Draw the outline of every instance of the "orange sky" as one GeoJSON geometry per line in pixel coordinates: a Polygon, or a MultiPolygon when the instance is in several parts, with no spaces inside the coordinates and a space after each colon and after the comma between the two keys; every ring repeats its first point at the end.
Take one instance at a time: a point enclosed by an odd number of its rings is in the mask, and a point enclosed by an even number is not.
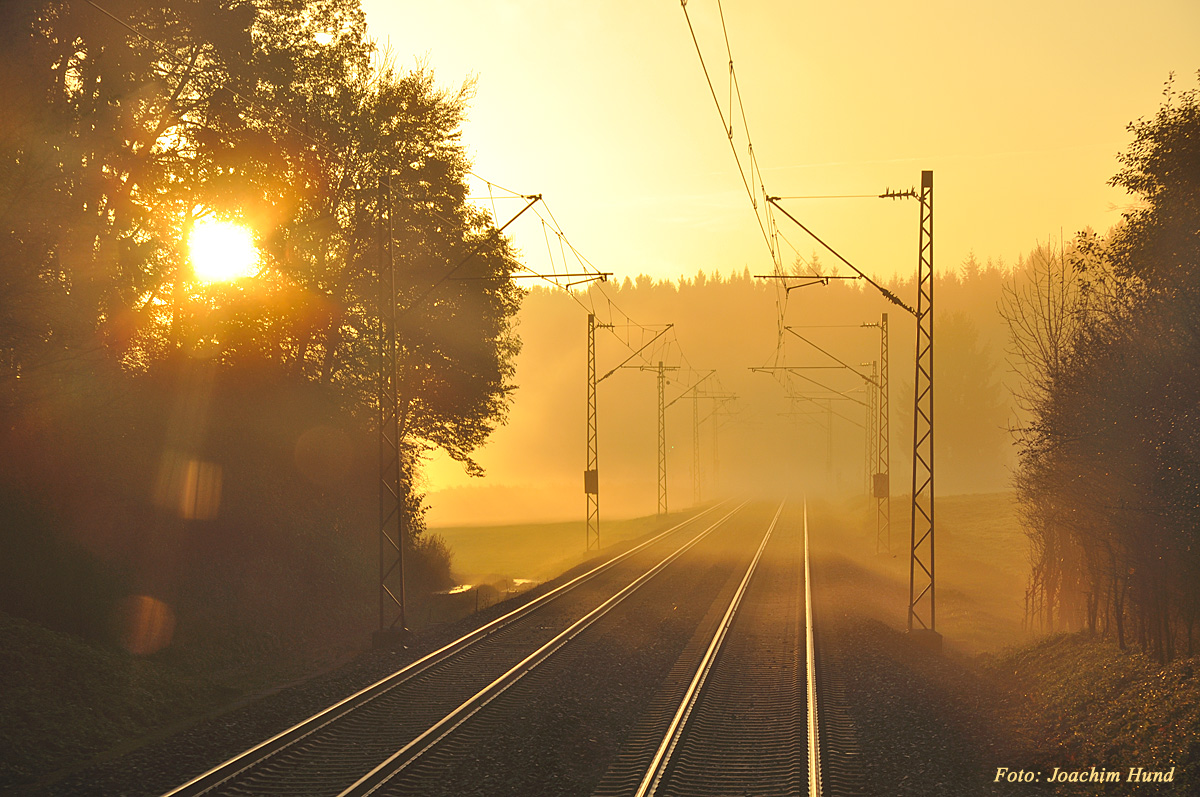
{"type": "MultiPolygon", "coordinates": [[[[1195,85],[1200,6],[1195,0],[1147,0],[1134,15],[1128,2],[1020,0],[990,3],[877,1],[843,3],[728,0],[723,9],[749,128],[768,193],[775,195],[871,194],[919,185],[921,169],[935,171],[935,269],[957,268],[970,252],[1012,263],[1038,243],[1091,226],[1102,231],[1116,222],[1126,195],[1105,185],[1130,139],[1126,123],[1157,110],[1170,71],[1184,89],[1195,85]]],[[[678,0],[605,0],[601,2],[364,0],[370,32],[403,68],[425,59],[447,87],[475,74],[479,82],[463,137],[480,176],[521,193],[541,193],[569,239],[595,266],[620,278],[645,273],[664,279],[749,267],[754,274],[771,270],[771,260],[713,101],[678,0]]],[[[916,272],[917,203],[869,199],[785,201],[785,207],[872,276],[916,272]]],[[[728,67],[716,0],[691,0],[687,7],[723,109],[728,116],[728,67]]],[[[529,213],[509,229],[532,269],[550,269],[541,221],[529,213]]],[[[430,491],[483,482],[467,479],[460,467],[439,456],[427,468],[430,491]]],[[[491,485],[525,485],[536,478],[497,465],[490,447],[478,453],[491,485]]],[[[781,233],[807,258],[818,246],[779,215],[781,233]]],[[[495,214],[503,223],[524,203],[497,201],[495,214]]],[[[499,436],[520,434],[521,397],[511,423],[499,436]]],[[[745,132],[738,122],[734,142],[745,156],[745,132]]],[[[784,243],[785,262],[796,253],[784,243]]]]}
{"type": "MultiPolygon", "coordinates": [[[[1013,261],[1037,242],[1088,226],[1103,230],[1116,221],[1125,196],[1105,185],[1130,138],[1124,125],[1157,109],[1169,71],[1185,89],[1195,84],[1200,5],[1192,0],[1150,0],[1133,7],[1118,2],[804,2],[728,0],[724,14],[749,127],[768,193],[776,195],[871,194],[918,184],[921,169],[935,170],[935,267],[956,267],[969,253],[1013,261]]],[[[770,270],[770,258],[709,92],[681,6],[673,0],[609,0],[586,3],[525,0],[457,0],[450,2],[363,0],[371,33],[404,68],[424,57],[447,86],[477,74],[479,86],[463,136],[480,176],[521,193],[541,193],[571,242],[598,267],[621,276],[645,273],[664,278],[730,269],[770,270]]],[[[915,271],[917,205],[872,199],[787,202],[785,206],[869,274],[915,271]]],[[[687,7],[723,107],[729,103],[727,62],[716,0],[692,0],[687,7]]],[[[510,228],[532,267],[548,266],[541,223],[529,216],[510,228]]],[[[817,247],[803,232],[780,217],[782,234],[806,257],[817,247]]],[[[522,206],[512,200],[495,205],[502,222],[522,206]]],[[[744,133],[738,124],[734,139],[744,153],[744,133]]]]}

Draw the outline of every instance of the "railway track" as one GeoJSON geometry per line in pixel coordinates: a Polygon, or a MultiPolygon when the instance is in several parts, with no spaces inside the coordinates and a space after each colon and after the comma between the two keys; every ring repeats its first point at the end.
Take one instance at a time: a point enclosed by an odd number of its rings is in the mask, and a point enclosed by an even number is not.
{"type": "Polygon", "coordinates": [[[173,795],[224,794],[432,795],[561,793],[630,794],[819,794],[819,761],[812,679],[810,623],[805,620],[804,523],[799,508],[750,506],[719,506],[586,573],[169,793],[173,795]]]}
{"type": "Polygon", "coordinates": [[[426,656],[386,678],[169,792],[170,797],[209,794],[340,794],[396,752],[412,742],[550,640],[651,569],[668,562],[723,524],[735,511],[724,505],[709,509],[500,618],[426,656]]]}
{"type": "Polygon", "coordinates": [[[781,504],[717,627],[704,647],[682,661],[673,674],[675,681],[644,719],[594,792],[599,797],[663,795],[820,794],[815,748],[816,734],[809,733],[816,716],[809,710],[811,685],[807,629],[804,533],[798,517],[781,518],[784,508],[781,504]],[[810,740],[815,752],[809,760],[810,740]]]}

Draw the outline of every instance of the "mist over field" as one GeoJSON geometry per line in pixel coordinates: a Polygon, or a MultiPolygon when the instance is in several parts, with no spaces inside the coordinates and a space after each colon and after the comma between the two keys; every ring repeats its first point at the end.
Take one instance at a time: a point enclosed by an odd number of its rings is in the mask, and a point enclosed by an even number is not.
{"type": "MultiPolygon", "coordinates": [[[[575,297],[551,288],[533,287],[523,301],[516,328],[522,342],[514,380],[517,386],[507,424],[497,430],[476,457],[487,471],[487,479],[469,479],[453,463],[438,459],[428,471],[428,520],[432,526],[568,519],[582,516],[586,417],[587,306],[611,301],[645,325],[672,323],[679,346],[662,347],[667,374],[666,402],[684,396],[666,410],[669,506],[682,508],[696,503],[694,406],[683,376],[717,372],[698,392],[700,490],[703,499],[746,491],[762,496],[799,489],[838,497],[865,493],[865,381],[841,363],[868,375],[880,356],[879,328],[881,313],[889,314],[889,347],[892,493],[898,495],[910,491],[912,438],[913,320],[903,309],[887,303],[869,286],[841,280],[785,292],[774,283],[743,272],[728,278],[702,275],[669,282],[627,278],[575,297]],[[799,367],[791,373],[750,370],[756,367],[799,367]],[[780,308],[788,325],[810,342],[778,326],[780,308]],[[705,394],[737,397],[718,402],[705,394]]],[[[1006,349],[1008,332],[998,308],[1003,283],[1016,279],[1024,264],[981,263],[972,256],[965,263],[940,270],[936,283],[937,450],[939,495],[1007,490],[1015,458],[1006,349]]],[[[611,375],[597,387],[602,513],[629,518],[656,511],[657,414],[656,372],[627,367],[611,375]]],[[[596,344],[597,370],[601,376],[631,353],[617,336],[599,331],[596,344]]],[[[915,290],[911,281],[887,286],[909,302],[915,290]]]]}

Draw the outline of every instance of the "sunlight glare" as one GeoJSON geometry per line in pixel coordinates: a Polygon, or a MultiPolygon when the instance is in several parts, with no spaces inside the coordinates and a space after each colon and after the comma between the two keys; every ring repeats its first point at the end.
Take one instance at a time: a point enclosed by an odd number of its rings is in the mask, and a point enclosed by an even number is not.
{"type": "Polygon", "coordinates": [[[259,253],[250,230],[236,223],[211,219],[206,219],[197,223],[192,230],[189,241],[189,254],[196,278],[205,283],[232,281],[256,275],[259,269],[259,253]]]}

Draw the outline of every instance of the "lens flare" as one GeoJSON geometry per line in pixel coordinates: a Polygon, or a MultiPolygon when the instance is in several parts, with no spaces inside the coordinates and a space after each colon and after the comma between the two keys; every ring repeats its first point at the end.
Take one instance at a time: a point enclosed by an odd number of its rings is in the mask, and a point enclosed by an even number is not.
{"type": "Polygon", "coordinates": [[[121,645],[134,655],[150,655],[168,646],[172,640],[176,622],[174,613],[166,603],[147,595],[128,596],[117,607],[121,645]]]}
{"type": "Polygon", "coordinates": [[[182,518],[190,520],[212,520],[217,517],[221,503],[222,469],[219,464],[195,459],[177,451],[167,450],[162,457],[154,489],[154,503],[164,509],[175,512],[182,518]]]}
{"type": "Polygon", "coordinates": [[[191,232],[188,243],[190,259],[196,278],[205,283],[233,281],[258,274],[259,266],[259,253],[250,230],[236,223],[206,218],[196,223],[191,232]]]}

